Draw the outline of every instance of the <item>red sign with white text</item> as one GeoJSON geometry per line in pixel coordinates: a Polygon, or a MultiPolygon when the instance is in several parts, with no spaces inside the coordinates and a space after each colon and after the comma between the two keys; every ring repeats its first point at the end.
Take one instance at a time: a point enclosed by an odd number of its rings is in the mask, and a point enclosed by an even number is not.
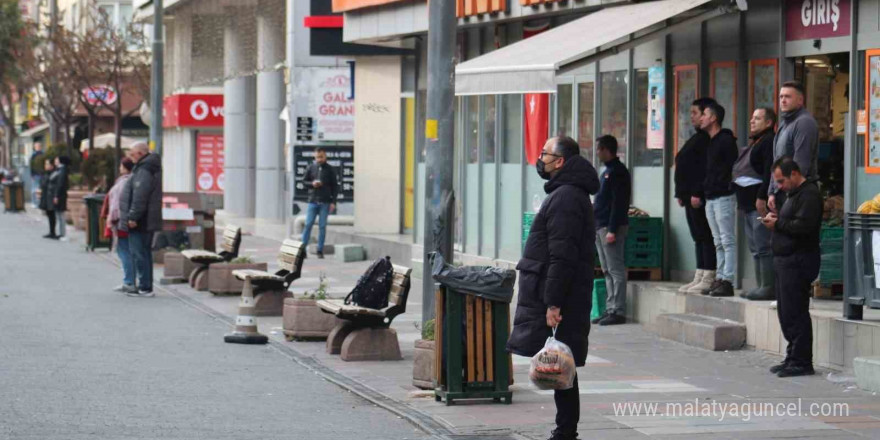
{"type": "Polygon", "coordinates": [[[198,134],[196,138],[196,186],[198,192],[209,193],[223,193],[225,180],[224,169],[225,160],[223,135],[219,134],[198,134]]]}
{"type": "Polygon", "coordinates": [[[851,10],[851,0],[787,0],[786,29],[786,40],[791,41],[809,39],[849,36],[851,32],[850,22],[851,10]]]}
{"type": "Polygon", "coordinates": [[[224,98],[222,94],[180,94],[165,97],[163,101],[163,127],[222,127],[224,122],[224,98]]]}

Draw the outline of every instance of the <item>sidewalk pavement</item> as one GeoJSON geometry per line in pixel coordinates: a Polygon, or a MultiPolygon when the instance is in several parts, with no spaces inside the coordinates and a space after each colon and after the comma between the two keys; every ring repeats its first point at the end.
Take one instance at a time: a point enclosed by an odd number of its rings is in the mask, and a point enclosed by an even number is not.
{"type": "MultiPolygon", "coordinates": [[[[581,395],[580,438],[588,439],[662,438],[667,439],[729,439],[800,438],[847,439],[880,438],[880,398],[856,388],[853,378],[818,369],[816,376],[782,379],[770,374],[766,369],[782,359],[757,351],[712,352],[659,338],[635,324],[611,327],[593,326],[590,335],[590,353],[586,366],[578,370],[581,395]],[[783,413],[767,414],[771,408],[783,413]]],[[[545,439],[552,428],[555,411],[552,392],[535,390],[528,382],[528,359],[514,356],[513,405],[464,403],[451,406],[435,402],[432,393],[420,391],[411,385],[414,341],[420,337],[415,324],[421,320],[421,282],[414,279],[406,313],[397,317],[392,326],[397,330],[404,361],[394,362],[346,362],[325,353],[325,342],[287,342],[281,331],[281,318],[259,318],[260,331],[270,336],[276,344],[395,404],[395,409],[412,421],[422,421],[451,435],[499,435],[503,438],[545,439]]],[[[344,297],[370,262],[341,263],[331,258],[320,260],[310,256],[304,266],[303,277],[290,288],[296,295],[317,288],[320,272],[327,274],[332,296],[344,297]]],[[[237,315],[238,297],[219,297],[206,292],[197,292],[182,284],[169,287],[170,293],[208,308],[228,321],[237,315]]],[[[280,242],[245,234],[241,254],[268,263],[272,271],[280,242]]]]}

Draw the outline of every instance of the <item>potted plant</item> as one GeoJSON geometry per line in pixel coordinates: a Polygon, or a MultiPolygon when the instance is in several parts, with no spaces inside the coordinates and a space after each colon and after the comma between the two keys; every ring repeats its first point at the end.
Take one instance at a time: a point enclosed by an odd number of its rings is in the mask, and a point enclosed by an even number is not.
{"type": "Polygon", "coordinates": [[[247,269],[267,271],[267,263],[255,263],[252,258],[246,256],[242,256],[232,260],[227,263],[215,263],[210,265],[208,271],[208,281],[207,290],[216,295],[240,295],[243,289],[244,282],[238,279],[233,275],[233,271],[247,269]]]}
{"type": "Polygon", "coordinates": [[[309,339],[314,340],[325,340],[339,321],[335,316],[324,312],[317,306],[317,302],[329,298],[327,293],[329,284],[323,271],[319,276],[319,286],[313,291],[304,293],[302,297],[285,299],[283,310],[283,331],[288,341],[309,339]]]}
{"type": "MultiPolygon", "coordinates": [[[[421,339],[415,341],[414,346],[413,381],[413,385],[421,389],[435,389],[435,320],[432,319],[425,322],[421,329],[421,339]]],[[[415,327],[420,328],[417,322],[415,327]]]]}

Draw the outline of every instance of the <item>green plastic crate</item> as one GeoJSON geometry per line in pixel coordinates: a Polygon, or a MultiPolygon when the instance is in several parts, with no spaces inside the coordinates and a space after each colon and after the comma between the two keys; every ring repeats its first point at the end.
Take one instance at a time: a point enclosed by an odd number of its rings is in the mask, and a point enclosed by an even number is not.
{"type": "Polygon", "coordinates": [[[626,266],[629,268],[656,268],[662,266],[662,250],[658,251],[627,251],[625,258],[626,266]]]}
{"type": "Polygon", "coordinates": [[[627,234],[625,246],[627,251],[633,251],[658,250],[662,252],[663,244],[662,234],[655,234],[642,231],[628,231],[627,234]]]}
{"type": "Polygon", "coordinates": [[[606,308],[607,291],[605,279],[595,279],[593,286],[592,302],[591,319],[599,318],[605,314],[606,308]]]}
{"type": "Polygon", "coordinates": [[[662,218],[654,217],[629,217],[629,233],[646,233],[659,236],[662,236],[662,226],[663,228],[662,218]]]}
{"type": "Polygon", "coordinates": [[[844,235],[844,227],[829,227],[823,226],[820,233],[820,241],[824,242],[827,240],[832,240],[836,239],[842,242],[844,235]]]}

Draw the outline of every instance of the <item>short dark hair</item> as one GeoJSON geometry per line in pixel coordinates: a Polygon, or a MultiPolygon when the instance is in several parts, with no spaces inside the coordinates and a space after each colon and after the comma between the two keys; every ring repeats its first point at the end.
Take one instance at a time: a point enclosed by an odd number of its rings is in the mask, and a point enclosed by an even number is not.
{"type": "Polygon", "coordinates": [[[780,170],[784,177],[791,177],[792,172],[797,171],[800,175],[801,171],[798,165],[791,156],[784,156],[779,159],[773,164],[772,169],[775,173],[776,168],[780,170]]]}
{"type": "Polygon", "coordinates": [[[764,111],[765,119],[769,119],[772,123],[772,126],[775,126],[777,122],[777,117],[776,113],[774,109],[769,107],[760,107],[755,110],[760,110],[764,111]]]}
{"type": "Polygon", "coordinates": [[[573,156],[580,155],[580,148],[578,144],[575,140],[570,137],[566,136],[561,136],[556,139],[556,144],[554,150],[555,153],[559,155],[565,159],[567,159],[573,156]]]}
{"type": "Polygon", "coordinates": [[[326,155],[326,150],[322,147],[318,147],[314,150],[314,154],[316,155],[319,153],[325,153],[326,155]]]}
{"type": "Polygon", "coordinates": [[[128,171],[132,170],[134,166],[134,162],[129,158],[128,157],[124,157],[121,161],[121,165],[128,171]]]}
{"type": "Polygon", "coordinates": [[[611,154],[616,155],[618,150],[618,142],[616,138],[612,135],[606,134],[596,139],[597,145],[597,149],[605,149],[611,153],[611,154]]]}
{"type": "Polygon", "coordinates": [[[60,164],[65,165],[65,166],[70,165],[71,161],[69,157],[67,156],[59,156],[58,159],[60,163],[60,164]]]}
{"type": "Polygon", "coordinates": [[[707,97],[702,97],[697,99],[692,102],[692,106],[695,106],[699,108],[701,112],[702,112],[712,104],[717,103],[713,98],[707,97]]]}
{"type": "Polygon", "coordinates": [[[723,124],[724,118],[726,113],[724,107],[717,103],[718,102],[714,102],[708,105],[707,109],[715,115],[717,119],[719,126],[723,124]]]}
{"type": "Polygon", "coordinates": [[[793,80],[791,81],[787,81],[782,84],[781,88],[792,88],[796,90],[803,96],[805,96],[805,88],[803,84],[799,81],[793,80]]]}

